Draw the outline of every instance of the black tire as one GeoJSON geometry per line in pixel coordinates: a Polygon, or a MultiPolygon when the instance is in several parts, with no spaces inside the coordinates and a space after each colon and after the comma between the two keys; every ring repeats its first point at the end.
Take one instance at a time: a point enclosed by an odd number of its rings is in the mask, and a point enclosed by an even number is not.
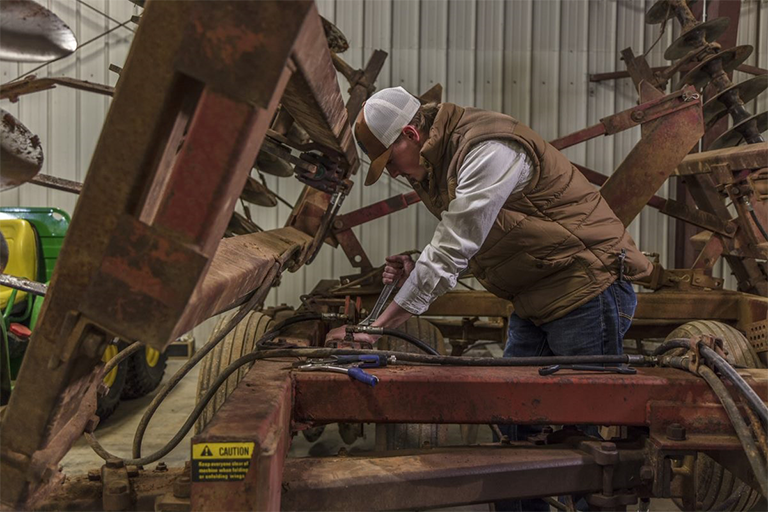
{"type": "Polygon", "coordinates": [[[167,355],[153,350],[146,346],[144,350],[140,350],[128,358],[128,369],[126,378],[126,382],[121,395],[121,399],[133,399],[145,396],[156,389],[161,382],[165,373],[167,362],[167,355]]]}
{"type": "MultiPolygon", "coordinates": [[[[705,454],[698,454],[696,462],[696,472],[698,476],[696,501],[701,503],[701,510],[706,511],[715,508],[735,494],[742,496],[730,510],[735,511],[748,511],[752,509],[760,498],[760,493],[745,484],[731,473],[705,454]]],[[[763,366],[750,343],[742,333],[733,327],[719,322],[707,320],[696,320],[680,326],[668,335],[667,339],[680,338],[686,338],[703,334],[710,334],[723,339],[725,348],[728,352],[727,359],[732,363],[743,365],[750,368],[759,368],[763,366]]],[[[675,499],[675,503],[682,510],[686,510],[681,500],[675,499]]]]}
{"type": "MultiPolygon", "coordinates": [[[[198,382],[196,403],[206,393],[221,371],[234,361],[244,355],[253,351],[256,343],[272,325],[272,319],[260,312],[251,312],[210,352],[202,359],[198,382]]],[[[223,404],[251,366],[245,365],[231,375],[207,405],[196,422],[195,433],[200,433],[210,421],[215,413],[223,404]]],[[[232,314],[222,316],[216,324],[210,338],[212,340],[231,318],[232,314]]]]}
{"type": "MultiPolygon", "coordinates": [[[[113,370],[114,374],[111,372],[104,378],[105,384],[110,383],[108,394],[98,397],[96,413],[100,419],[100,424],[102,423],[113,414],[119,405],[122,392],[124,388],[128,371],[127,361],[123,361],[113,370]]],[[[125,346],[123,343],[118,345],[110,344],[105,351],[105,362],[115,354],[114,349],[122,350],[125,346]],[[114,352],[111,356],[109,352],[114,352]]]]}
{"type": "MultiPolygon", "coordinates": [[[[385,424],[377,426],[377,448],[389,450],[414,449],[429,446],[434,447],[447,444],[448,425],[436,424],[385,424]]],[[[419,339],[442,354],[446,354],[444,338],[438,328],[428,321],[417,317],[412,317],[402,326],[398,329],[419,339]]],[[[393,337],[383,336],[378,341],[377,348],[381,350],[387,350],[416,353],[422,353],[421,350],[403,340],[393,337]]]]}

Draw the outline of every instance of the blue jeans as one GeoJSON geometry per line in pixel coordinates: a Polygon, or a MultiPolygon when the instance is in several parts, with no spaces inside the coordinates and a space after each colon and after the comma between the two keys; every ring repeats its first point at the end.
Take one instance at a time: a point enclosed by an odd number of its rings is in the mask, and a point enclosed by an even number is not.
{"type": "MultiPolygon", "coordinates": [[[[505,357],[596,355],[615,355],[623,353],[623,338],[630,326],[637,303],[637,298],[631,285],[625,281],[616,281],[599,295],[559,319],[537,326],[530,321],[521,318],[514,313],[510,317],[507,343],[504,352],[505,357]]],[[[509,500],[495,503],[497,510],[522,511],[549,511],[549,505],[541,499],[530,499],[526,500],[509,500]]],[[[525,425],[506,425],[499,428],[514,441],[525,440],[528,436],[540,432],[540,427],[525,425]]],[[[597,433],[597,429],[590,428],[587,433],[597,433]]]]}

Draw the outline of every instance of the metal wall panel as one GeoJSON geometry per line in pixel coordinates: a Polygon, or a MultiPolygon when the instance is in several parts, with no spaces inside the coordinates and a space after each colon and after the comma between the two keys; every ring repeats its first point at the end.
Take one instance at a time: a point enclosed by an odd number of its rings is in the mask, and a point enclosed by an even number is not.
{"type": "MultiPolygon", "coordinates": [[[[378,80],[377,87],[400,85],[416,94],[442,82],[446,101],[502,111],[518,118],[551,139],[595,123],[602,117],[634,105],[636,96],[629,79],[590,84],[588,74],[625,69],[618,52],[631,45],[637,55],[647,50],[659,36],[660,27],[645,25],[643,16],[653,0],[317,0],[320,13],[337,24],[350,40],[350,50],[342,56],[353,66],[363,67],[374,49],[384,49],[390,56],[378,80]]],[[[62,88],[21,98],[15,105],[3,100],[2,105],[41,137],[46,158],[43,172],[72,179],[83,180],[109,104],[109,98],[62,88]]],[[[381,264],[386,255],[421,248],[430,240],[437,221],[420,204],[355,230],[374,264],[381,264]]],[[[76,54],[38,71],[39,76],[59,74],[114,85],[119,75],[108,70],[109,64],[123,65],[135,27],[130,24],[82,48],[76,54]]],[[[89,7],[90,5],[122,23],[140,11],[126,0],[40,0],[72,26],[82,44],[117,24],[89,7]]],[[[307,292],[319,279],[353,272],[342,252],[326,247],[311,266],[284,277],[281,287],[270,295],[269,304],[298,304],[300,294],[307,292]]],[[[598,139],[566,151],[572,160],[609,175],[637,142],[639,129],[611,137],[598,139]]],[[[768,0],[742,0],[739,43],[756,46],[750,64],[768,68],[768,0]]],[[[644,211],[629,229],[643,250],[660,253],[665,264],[671,264],[670,238],[674,232],[668,219],[652,211],[644,211]]],[[[73,211],[74,196],[29,185],[0,194],[0,205],[50,205],[73,211]]],[[[384,176],[373,188],[361,186],[367,169],[364,157],[359,181],[341,212],[348,212],[364,204],[409,191],[407,183],[384,176]]],[[[256,223],[266,230],[283,224],[290,209],[281,204],[277,209],[251,207],[256,223]]],[[[295,201],[301,188],[296,181],[267,176],[267,184],[289,203],[295,201]]],[[[674,22],[647,56],[652,66],[664,64],[662,53],[679,31],[674,22]]],[[[33,69],[35,65],[0,62],[0,78],[4,83],[33,69]]],[[[764,96],[749,107],[754,112],[768,109],[768,97],[764,96]]],[[[666,195],[674,184],[666,184],[658,194],[666,195]]],[[[738,81],[748,77],[737,73],[738,81]]],[[[346,98],[346,82],[341,83],[346,98]]]]}

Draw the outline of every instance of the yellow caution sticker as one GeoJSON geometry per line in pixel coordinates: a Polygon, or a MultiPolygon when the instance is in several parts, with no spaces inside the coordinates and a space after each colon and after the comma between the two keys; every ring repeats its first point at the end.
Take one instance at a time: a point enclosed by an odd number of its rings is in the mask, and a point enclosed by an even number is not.
{"type": "Polygon", "coordinates": [[[234,481],[243,480],[250,466],[250,460],[254,452],[255,442],[242,443],[229,442],[225,443],[200,443],[192,445],[192,478],[194,482],[234,481]]]}

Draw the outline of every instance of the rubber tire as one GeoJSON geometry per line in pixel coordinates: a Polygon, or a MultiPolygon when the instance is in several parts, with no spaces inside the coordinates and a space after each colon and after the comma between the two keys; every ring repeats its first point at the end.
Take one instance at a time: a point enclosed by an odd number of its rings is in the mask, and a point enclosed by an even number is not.
{"type": "MultiPolygon", "coordinates": [[[[415,449],[428,446],[433,447],[447,444],[448,425],[442,424],[412,424],[386,424],[381,428],[377,428],[377,436],[384,431],[385,439],[383,444],[377,438],[377,446],[388,450],[415,449]]],[[[439,329],[433,324],[426,320],[416,317],[411,317],[405,324],[398,329],[420,339],[443,355],[446,355],[445,341],[439,329]]],[[[414,353],[423,353],[421,350],[403,340],[394,337],[383,336],[378,340],[377,349],[414,353]]]]}
{"type": "MultiPolygon", "coordinates": [[[[196,404],[200,400],[221,372],[234,361],[244,355],[253,351],[256,343],[268,329],[272,327],[273,319],[261,313],[255,311],[250,313],[210,352],[203,358],[198,379],[196,404]]],[[[250,367],[245,365],[231,375],[207,405],[196,422],[195,429],[196,434],[200,433],[211,420],[216,412],[223,404],[245,375],[250,367]]],[[[210,338],[215,338],[220,330],[228,323],[233,313],[222,316],[216,324],[210,338]]]]}
{"type": "Polygon", "coordinates": [[[140,350],[128,358],[128,369],[125,386],[121,395],[121,399],[135,399],[145,396],[156,389],[161,382],[165,373],[167,362],[167,355],[161,352],[158,362],[153,368],[147,363],[145,350],[140,350]]]}
{"type": "MultiPolygon", "coordinates": [[[[710,334],[723,339],[725,348],[728,352],[727,358],[729,362],[739,364],[751,368],[759,368],[764,367],[750,343],[740,331],[729,325],[719,322],[708,320],[696,320],[680,326],[668,335],[666,339],[685,338],[703,334],[710,334]]],[[[698,487],[699,491],[696,500],[701,502],[703,511],[710,510],[716,507],[735,493],[740,493],[743,488],[748,486],[708,456],[700,453],[697,458],[697,473],[699,477],[698,487]]],[[[760,493],[756,490],[749,488],[738,501],[731,511],[748,511],[752,509],[760,498],[760,493]]],[[[678,499],[674,499],[675,503],[680,509],[684,511],[683,503],[678,499]]]]}
{"type": "MultiPolygon", "coordinates": [[[[113,384],[106,395],[98,398],[97,405],[96,414],[100,419],[99,425],[103,424],[115,411],[120,404],[121,396],[126,381],[128,370],[127,361],[123,361],[117,367],[117,373],[113,384]]],[[[118,346],[119,350],[122,350],[127,346],[121,342],[118,346]]]]}

